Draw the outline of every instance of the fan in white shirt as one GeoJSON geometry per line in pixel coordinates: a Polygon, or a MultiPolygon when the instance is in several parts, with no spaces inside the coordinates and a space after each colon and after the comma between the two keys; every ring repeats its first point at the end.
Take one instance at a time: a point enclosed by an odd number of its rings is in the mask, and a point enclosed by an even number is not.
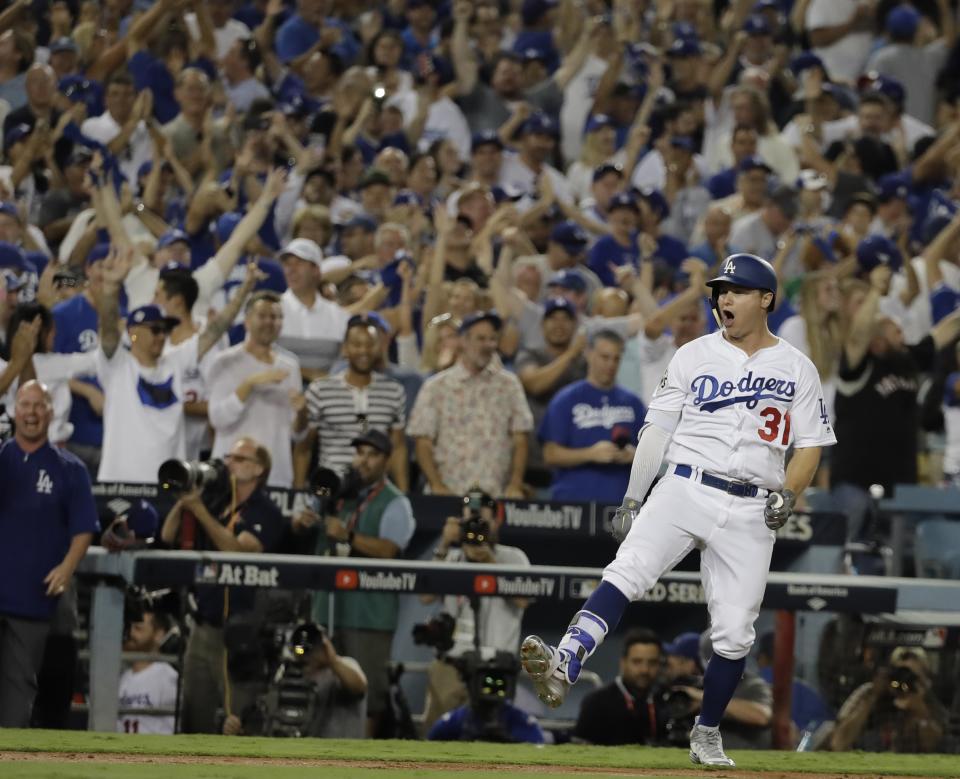
{"type": "Polygon", "coordinates": [[[186,454],[184,404],[186,375],[224,334],[260,275],[254,263],[249,266],[246,279],[235,297],[202,331],[165,354],[167,335],[178,320],[165,316],[158,306],[146,305],[130,312],[127,328],[131,344],[129,350],[120,345],[119,290],[133,263],[134,250],[120,236],[112,235],[119,249],[102,263],[103,288],[98,308],[100,342],[96,355],[96,373],[105,395],[103,415],[104,436],[98,480],[139,483],[155,481],[159,465],[169,458],[184,458],[186,454]]]}
{"type": "Polygon", "coordinates": [[[129,182],[136,182],[139,169],[143,164],[151,159],[151,139],[145,120],[152,118],[153,100],[151,90],[145,90],[137,94],[132,77],[127,72],[117,72],[106,81],[104,100],[106,110],[100,115],[86,119],[81,126],[82,134],[106,146],[110,152],[118,158],[120,168],[129,182]]]}

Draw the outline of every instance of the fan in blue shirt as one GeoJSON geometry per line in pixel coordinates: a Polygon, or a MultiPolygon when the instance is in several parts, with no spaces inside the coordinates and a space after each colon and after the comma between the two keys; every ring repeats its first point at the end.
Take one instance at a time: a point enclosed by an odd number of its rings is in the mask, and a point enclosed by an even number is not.
{"type": "Polygon", "coordinates": [[[572,384],[556,394],[549,404],[538,434],[543,444],[544,463],[554,469],[551,498],[556,501],[597,501],[614,505],[621,500],[627,489],[637,438],[647,410],[638,396],[614,384],[625,344],[622,338],[612,331],[602,330],[592,335],[586,356],[588,368],[586,380],[572,384]]]}
{"type": "Polygon", "coordinates": [[[49,444],[47,432],[53,413],[51,397],[38,381],[24,383],[17,393],[15,409],[16,436],[0,446],[0,543],[0,615],[43,621],[50,620],[56,608],[57,601],[71,581],[73,573],[99,527],[96,508],[86,467],[73,454],[49,444]]]}
{"type": "Polygon", "coordinates": [[[637,228],[640,214],[637,202],[630,193],[621,192],[611,198],[608,208],[607,223],[612,234],[599,238],[589,252],[587,264],[605,286],[616,286],[617,282],[613,271],[613,266],[638,265],[640,254],[637,239],[637,228]]]}

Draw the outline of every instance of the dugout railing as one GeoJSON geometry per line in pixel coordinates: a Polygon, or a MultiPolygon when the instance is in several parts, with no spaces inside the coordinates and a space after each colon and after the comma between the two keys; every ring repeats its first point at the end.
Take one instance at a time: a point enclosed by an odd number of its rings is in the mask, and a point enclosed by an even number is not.
{"type": "MultiPolygon", "coordinates": [[[[253,555],[175,551],[150,551],[111,553],[95,547],[81,563],[78,574],[90,581],[93,589],[90,622],[90,707],[88,725],[90,730],[111,731],[116,728],[125,596],[128,586],[156,588],[213,584],[270,589],[324,591],[334,594],[345,591],[394,592],[402,594],[501,596],[579,602],[599,583],[601,569],[548,566],[514,567],[510,566],[287,555],[253,555]]],[[[774,683],[775,743],[786,744],[777,733],[789,728],[790,682],[793,676],[794,614],[799,611],[875,614],[939,624],[955,624],[960,618],[960,581],[818,574],[770,573],[762,608],[777,610],[776,659],[774,683]]],[[[674,589],[699,586],[699,573],[673,572],[665,576],[640,602],[651,607],[669,606],[674,589]]]]}

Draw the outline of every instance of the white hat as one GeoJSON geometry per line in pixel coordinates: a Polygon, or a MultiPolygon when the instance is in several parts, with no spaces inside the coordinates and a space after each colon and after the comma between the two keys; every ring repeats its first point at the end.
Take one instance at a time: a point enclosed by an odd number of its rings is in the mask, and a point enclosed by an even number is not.
{"type": "Polygon", "coordinates": [[[323,261],[323,254],[321,249],[313,240],[305,238],[296,238],[289,242],[280,252],[280,256],[288,255],[292,255],[300,259],[310,262],[320,268],[323,261]]]}
{"type": "Polygon", "coordinates": [[[797,182],[799,187],[808,191],[820,191],[828,187],[829,183],[826,177],[814,170],[810,169],[800,170],[800,174],[797,182]]]}
{"type": "Polygon", "coordinates": [[[344,255],[338,255],[326,258],[320,264],[321,274],[325,275],[333,271],[348,267],[352,264],[350,259],[344,255]]]}

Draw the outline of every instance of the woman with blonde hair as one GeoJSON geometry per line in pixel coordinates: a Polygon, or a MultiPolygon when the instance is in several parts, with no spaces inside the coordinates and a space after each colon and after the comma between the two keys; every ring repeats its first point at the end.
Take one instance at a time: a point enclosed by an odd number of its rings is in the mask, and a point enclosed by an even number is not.
{"type": "Polygon", "coordinates": [[[448,312],[432,318],[424,329],[421,357],[420,368],[423,373],[431,375],[451,367],[459,356],[460,345],[459,334],[460,320],[448,312]]]}
{"type": "Polygon", "coordinates": [[[613,160],[616,153],[616,133],[611,118],[603,114],[595,114],[587,123],[579,160],[572,163],[567,172],[567,178],[576,203],[591,196],[591,186],[595,169],[602,164],[613,160]]]}
{"type": "Polygon", "coordinates": [[[333,228],[329,209],[325,206],[318,204],[311,204],[300,207],[295,213],[291,223],[291,238],[306,238],[314,241],[322,249],[326,249],[332,238],[333,228]]]}

